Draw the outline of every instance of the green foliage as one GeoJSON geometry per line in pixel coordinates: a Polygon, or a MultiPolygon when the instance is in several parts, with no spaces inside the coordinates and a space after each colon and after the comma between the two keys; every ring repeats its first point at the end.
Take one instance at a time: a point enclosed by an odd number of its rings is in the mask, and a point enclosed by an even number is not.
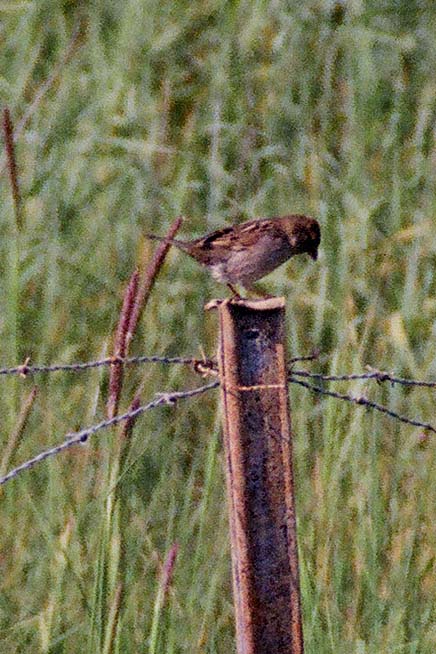
{"type": "MultiPolygon", "coordinates": [[[[426,0],[335,3],[330,0],[274,2],[202,2],[10,0],[0,3],[2,33],[0,98],[19,122],[63,58],[78,20],[81,29],[75,49],[37,105],[16,144],[25,227],[18,234],[6,170],[1,177],[0,262],[0,347],[2,363],[90,360],[108,353],[125,283],[145,248],[144,231],[164,232],[177,214],[189,215],[182,232],[190,237],[237,219],[304,211],[319,217],[324,234],[319,262],[293,261],[270,277],[269,291],[287,296],[289,350],[294,356],[318,347],[328,357],[324,372],[360,370],[365,364],[420,378],[436,378],[435,228],[436,7],[426,0]]],[[[135,652],[165,653],[234,651],[228,543],[217,396],[213,394],[144,415],[124,448],[115,430],[32,470],[6,486],[0,500],[0,639],[2,652],[98,653],[135,652]],[[164,603],[159,589],[160,563],[176,540],[180,546],[172,589],[164,603]]],[[[406,426],[291,388],[306,647],[308,654],[389,652],[431,654],[436,650],[435,614],[434,443],[406,426]]],[[[16,464],[60,440],[67,431],[94,423],[104,416],[106,370],[26,379],[1,378],[2,452],[12,440],[21,404],[35,382],[40,390],[25,431],[7,464],[16,464]]],[[[203,314],[206,300],[223,292],[193,262],[172,251],[161,273],[131,353],[214,354],[216,332],[215,316],[203,314]]],[[[144,379],[144,400],[161,390],[191,387],[200,382],[191,371],[156,367],[128,371],[122,406],[130,404],[132,389],[144,379]]],[[[397,411],[432,420],[431,392],[376,387],[371,394],[397,411]]]]}

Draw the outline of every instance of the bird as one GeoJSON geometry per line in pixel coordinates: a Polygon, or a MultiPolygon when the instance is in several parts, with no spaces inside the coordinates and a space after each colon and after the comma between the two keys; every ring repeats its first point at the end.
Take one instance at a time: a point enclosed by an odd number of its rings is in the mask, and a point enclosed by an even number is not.
{"type": "Polygon", "coordinates": [[[208,269],[214,279],[227,285],[235,298],[241,298],[235,286],[240,285],[248,292],[257,292],[252,284],[271,272],[295,255],[307,253],[313,260],[317,259],[321,236],[319,222],[314,218],[300,214],[257,219],[221,228],[202,237],[191,240],[170,239],[153,234],[145,234],[147,238],[172,244],[208,269]]]}

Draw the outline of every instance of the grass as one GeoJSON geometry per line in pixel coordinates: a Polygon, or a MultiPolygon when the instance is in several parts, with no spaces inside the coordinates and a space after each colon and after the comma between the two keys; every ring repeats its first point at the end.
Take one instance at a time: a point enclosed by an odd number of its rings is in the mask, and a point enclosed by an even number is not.
{"type": "MultiPolygon", "coordinates": [[[[432,3],[405,0],[338,4],[325,0],[298,2],[201,2],[10,0],[0,3],[2,39],[0,96],[17,125],[64,56],[79,19],[79,37],[68,61],[35,106],[16,144],[24,227],[18,231],[6,170],[0,181],[0,355],[2,363],[88,360],[109,352],[125,285],[147,246],[144,231],[165,232],[177,214],[189,216],[183,232],[192,236],[242,218],[302,211],[316,215],[322,224],[322,256],[316,264],[296,260],[270,277],[269,291],[287,296],[289,351],[294,355],[319,347],[328,361],[319,368],[327,372],[361,370],[365,364],[418,378],[436,378],[435,229],[436,10],[432,3]]],[[[121,449],[117,431],[105,432],[84,446],[43,464],[6,485],[0,499],[0,639],[2,652],[77,652],[218,653],[234,651],[228,543],[217,394],[151,412],[139,420],[127,445],[121,449]],[[172,589],[164,604],[160,592],[160,564],[175,541],[180,543],[172,589]]],[[[303,389],[291,387],[305,636],[307,654],[432,654],[436,647],[434,439],[420,440],[418,431],[355,407],[313,397],[303,389]]],[[[10,464],[16,464],[60,440],[66,432],[99,421],[105,413],[107,372],[1,379],[2,451],[14,437],[20,410],[34,383],[39,392],[10,464]]],[[[163,268],[131,353],[214,354],[216,318],[203,312],[205,301],[223,292],[195,264],[172,251],[163,268]]],[[[185,369],[152,366],[129,371],[121,408],[128,406],[135,385],[145,379],[144,401],[160,390],[192,387],[201,381],[185,369]]],[[[356,384],[347,390],[368,393],[398,411],[432,421],[432,392],[356,384]]]]}

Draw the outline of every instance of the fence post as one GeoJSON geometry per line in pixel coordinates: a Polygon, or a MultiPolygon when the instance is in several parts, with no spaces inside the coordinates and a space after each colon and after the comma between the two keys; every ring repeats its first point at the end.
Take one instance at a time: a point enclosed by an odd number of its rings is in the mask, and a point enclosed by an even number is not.
{"type": "Polygon", "coordinates": [[[215,301],[212,305],[218,307],[220,328],[219,341],[219,366],[223,412],[226,471],[231,541],[234,598],[238,654],[304,654],[301,614],[292,463],[292,452],[285,357],[284,298],[272,298],[265,300],[215,301]]]}

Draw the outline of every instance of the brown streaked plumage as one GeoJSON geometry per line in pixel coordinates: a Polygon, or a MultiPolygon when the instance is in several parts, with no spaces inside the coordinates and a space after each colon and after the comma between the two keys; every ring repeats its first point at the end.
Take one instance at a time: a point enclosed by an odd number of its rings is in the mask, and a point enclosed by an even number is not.
{"type": "Polygon", "coordinates": [[[239,284],[249,291],[253,290],[252,284],[266,275],[295,255],[307,253],[316,261],[320,239],[320,224],[313,218],[303,215],[289,215],[281,217],[258,219],[220,229],[200,238],[189,241],[174,239],[169,240],[149,233],[148,238],[169,242],[189,255],[209,270],[214,279],[228,285],[234,295],[238,295],[233,285],[239,284]]]}

